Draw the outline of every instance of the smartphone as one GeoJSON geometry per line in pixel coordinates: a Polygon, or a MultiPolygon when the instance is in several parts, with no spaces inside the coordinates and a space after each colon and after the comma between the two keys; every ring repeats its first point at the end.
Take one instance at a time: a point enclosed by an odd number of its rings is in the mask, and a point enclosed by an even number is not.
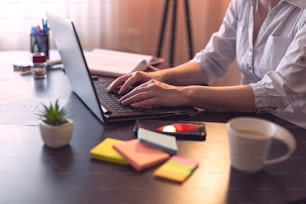
{"type": "Polygon", "coordinates": [[[205,123],[198,121],[192,121],[170,120],[154,120],[144,119],[142,120],[137,120],[134,127],[133,131],[135,136],[137,137],[137,131],[139,127],[153,131],[162,133],[174,136],[179,140],[187,140],[202,141],[206,140],[206,132],[205,123]]]}

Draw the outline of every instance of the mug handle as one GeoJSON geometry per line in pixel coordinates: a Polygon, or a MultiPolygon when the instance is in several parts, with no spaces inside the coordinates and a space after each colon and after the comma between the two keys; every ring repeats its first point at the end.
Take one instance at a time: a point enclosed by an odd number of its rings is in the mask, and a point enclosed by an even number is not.
{"type": "Polygon", "coordinates": [[[264,161],[265,166],[266,165],[278,163],[285,160],[289,158],[295,150],[296,148],[296,143],[295,139],[290,132],[286,129],[278,125],[274,124],[276,129],[276,134],[272,137],[283,142],[287,145],[288,148],[288,152],[284,155],[273,159],[267,160],[264,161]]]}

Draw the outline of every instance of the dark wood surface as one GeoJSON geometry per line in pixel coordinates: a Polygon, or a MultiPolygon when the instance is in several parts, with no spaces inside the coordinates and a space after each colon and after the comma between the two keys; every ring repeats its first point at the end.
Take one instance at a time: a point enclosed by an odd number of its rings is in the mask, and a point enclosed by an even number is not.
{"type": "MultiPolygon", "coordinates": [[[[69,84],[62,70],[49,71],[47,83],[37,87],[31,76],[18,76],[14,73],[9,73],[15,81],[0,80],[1,86],[5,84],[12,89],[12,92],[21,92],[32,97],[45,98],[67,98],[75,125],[72,141],[70,145],[56,150],[45,147],[41,140],[37,126],[4,125],[0,123],[0,183],[0,203],[11,204],[96,204],[100,203],[113,204],[190,204],[220,204],[224,203],[243,204],[249,203],[253,204],[286,203],[293,200],[306,197],[306,130],[298,127],[268,114],[224,113],[211,113],[205,112],[191,118],[186,119],[202,121],[208,125],[207,140],[203,142],[195,141],[179,141],[179,155],[198,161],[201,165],[182,185],[154,178],[152,174],[156,167],[138,173],[131,166],[122,166],[89,159],[89,150],[106,137],[111,137],[126,140],[134,138],[132,131],[134,121],[117,124],[102,125],[70,90],[69,84]],[[293,156],[288,160],[279,164],[267,167],[262,171],[254,175],[238,172],[230,167],[227,136],[224,132],[224,124],[231,118],[245,115],[267,119],[286,127],[293,134],[297,141],[297,148],[293,156]]],[[[285,145],[274,143],[269,155],[274,156],[286,151],[285,145]]],[[[2,65],[0,73],[5,73],[4,69],[12,70],[2,65]]]]}

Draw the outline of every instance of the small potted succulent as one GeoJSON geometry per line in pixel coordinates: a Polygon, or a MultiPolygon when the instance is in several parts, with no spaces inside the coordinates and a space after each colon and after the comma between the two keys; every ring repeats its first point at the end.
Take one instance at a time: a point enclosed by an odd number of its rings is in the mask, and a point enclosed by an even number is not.
{"type": "Polygon", "coordinates": [[[57,148],[62,147],[69,144],[71,140],[73,129],[73,122],[72,120],[68,118],[67,113],[64,107],[60,107],[58,99],[53,104],[52,102],[48,105],[42,104],[43,109],[42,110],[39,114],[39,120],[40,118],[39,125],[40,133],[43,141],[46,146],[53,148],[57,148]]]}

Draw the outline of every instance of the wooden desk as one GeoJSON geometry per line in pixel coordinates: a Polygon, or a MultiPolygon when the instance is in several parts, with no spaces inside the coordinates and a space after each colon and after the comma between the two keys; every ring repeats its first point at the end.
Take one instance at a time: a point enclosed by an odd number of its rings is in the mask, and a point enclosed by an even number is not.
{"type": "MultiPolygon", "coordinates": [[[[285,203],[289,200],[296,199],[306,195],[306,130],[293,125],[267,114],[262,115],[229,113],[203,113],[191,119],[206,122],[208,134],[206,142],[195,142],[179,141],[179,155],[199,161],[201,165],[185,183],[179,184],[156,179],[152,175],[155,167],[142,172],[137,172],[131,167],[115,165],[89,159],[89,150],[106,137],[112,137],[126,140],[133,138],[132,130],[133,122],[127,122],[123,124],[103,125],[94,117],[70,90],[66,77],[62,71],[57,70],[49,72],[47,85],[37,91],[30,75],[22,77],[9,73],[16,80],[12,81],[0,80],[1,85],[12,86],[12,96],[22,93],[32,97],[60,97],[69,99],[69,105],[73,111],[73,118],[75,126],[71,145],[61,149],[53,150],[43,146],[37,126],[0,125],[0,182],[0,203],[15,204],[19,203],[28,204],[79,204],[96,204],[100,203],[115,204],[171,204],[200,204],[207,203],[211,204],[234,203],[285,203]],[[268,119],[286,127],[293,133],[297,141],[297,149],[292,158],[282,163],[268,167],[263,171],[255,175],[247,175],[231,169],[229,160],[228,141],[225,133],[224,124],[228,119],[244,115],[249,115],[268,119]]],[[[282,144],[275,143],[270,155],[276,155],[286,150],[282,144]]],[[[12,69],[2,66],[1,73],[5,69],[12,69]]]]}

